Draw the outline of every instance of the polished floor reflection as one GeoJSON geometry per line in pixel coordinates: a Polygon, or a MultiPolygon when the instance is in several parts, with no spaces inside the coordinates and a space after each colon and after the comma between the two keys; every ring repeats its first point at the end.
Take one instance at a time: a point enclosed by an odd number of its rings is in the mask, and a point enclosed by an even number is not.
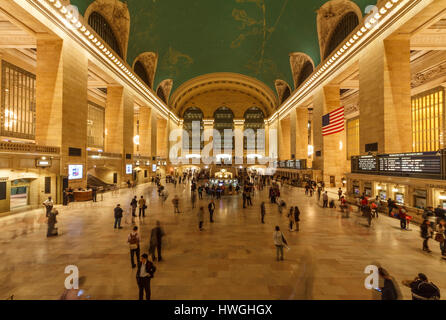
{"type": "MultiPolygon", "coordinates": [[[[103,200],[96,203],[74,203],[59,209],[59,229],[61,233],[58,237],[47,239],[42,209],[0,218],[0,300],[12,295],[17,299],[58,299],[64,288],[66,265],[76,265],[87,279],[84,290],[94,299],[138,299],[135,271],[131,269],[127,240],[132,225],[126,223],[121,231],[113,228],[113,207],[119,202],[127,209],[133,193],[149,198],[148,217],[136,223],[141,227],[143,244],[142,251],[147,252],[149,231],[159,219],[167,234],[163,257],[165,261],[157,264],[158,270],[152,282],[152,299],[374,299],[376,295],[364,288],[365,266],[380,263],[398,280],[411,279],[419,272],[423,272],[441,289],[446,288],[446,261],[441,259],[437,242],[431,242],[432,254],[422,253],[418,226],[411,226],[412,231],[400,231],[398,221],[383,216],[373,222],[372,228],[366,227],[366,221],[354,214],[348,219],[343,219],[340,212],[333,209],[322,209],[315,198],[306,197],[301,189],[283,187],[282,191],[287,204],[298,205],[301,211],[301,232],[288,232],[286,215],[279,216],[277,207],[267,203],[267,189],[256,193],[253,207],[241,209],[241,197],[226,197],[216,202],[215,224],[206,219],[204,232],[198,231],[197,209],[191,210],[189,186],[168,187],[170,195],[164,207],[158,198],[155,188],[150,185],[143,185],[134,190],[122,190],[119,195],[105,194],[103,200]],[[281,225],[292,249],[285,251],[285,262],[276,262],[272,234],[275,225],[281,225]],[[180,195],[183,214],[175,217],[171,201],[175,194],[180,195]],[[267,204],[266,224],[260,224],[260,203],[263,199],[267,204]]],[[[410,299],[410,291],[400,285],[405,299],[410,299]]],[[[207,197],[198,204],[207,206],[207,197]]]]}

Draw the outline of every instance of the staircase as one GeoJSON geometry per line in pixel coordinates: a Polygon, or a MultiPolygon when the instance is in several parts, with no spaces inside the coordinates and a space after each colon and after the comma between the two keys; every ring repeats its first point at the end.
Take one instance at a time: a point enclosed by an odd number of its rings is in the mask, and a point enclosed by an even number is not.
{"type": "Polygon", "coordinates": [[[109,184],[104,182],[98,178],[90,174],[88,174],[87,177],[87,184],[89,188],[96,187],[94,188],[105,191],[112,190],[116,187],[115,186],[114,184],[109,184]]]}

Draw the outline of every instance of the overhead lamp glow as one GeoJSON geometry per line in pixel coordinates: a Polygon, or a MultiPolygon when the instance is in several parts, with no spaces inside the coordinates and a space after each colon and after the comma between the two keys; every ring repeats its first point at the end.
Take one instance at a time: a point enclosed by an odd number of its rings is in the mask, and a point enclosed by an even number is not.
{"type": "Polygon", "coordinates": [[[140,143],[140,137],[139,135],[135,135],[133,139],[133,141],[135,145],[139,145],[140,143]]]}

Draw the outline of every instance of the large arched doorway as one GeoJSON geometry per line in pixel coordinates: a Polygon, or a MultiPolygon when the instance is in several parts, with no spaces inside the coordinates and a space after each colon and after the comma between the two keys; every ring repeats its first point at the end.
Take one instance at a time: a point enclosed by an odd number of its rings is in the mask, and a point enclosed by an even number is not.
{"type": "Polygon", "coordinates": [[[263,112],[260,108],[256,107],[251,107],[245,112],[244,117],[245,121],[244,126],[245,133],[244,142],[244,149],[250,154],[264,154],[265,148],[265,136],[264,132],[265,122],[265,116],[263,112]]]}
{"type": "Polygon", "coordinates": [[[232,154],[234,143],[234,137],[233,133],[234,127],[234,114],[230,108],[224,107],[219,107],[214,113],[214,128],[219,134],[213,138],[214,154],[216,153],[217,163],[229,163],[232,158],[232,154]]]}
{"type": "Polygon", "coordinates": [[[192,107],[186,110],[183,116],[183,145],[183,149],[189,153],[200,152],[203,148],[203,142],[201,138],[202,133],[204,129],[203,123],[203,119],[204,115],[200,108],[192,107]]]}

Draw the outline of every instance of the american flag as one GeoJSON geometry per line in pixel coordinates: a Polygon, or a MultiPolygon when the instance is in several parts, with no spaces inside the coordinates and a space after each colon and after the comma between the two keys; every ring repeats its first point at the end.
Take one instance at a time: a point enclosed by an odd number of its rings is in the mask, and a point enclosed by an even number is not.
{"type": "Polygon", "coordinates": [[[322,130],[323,136],[326,136],[340,132],[344,131],[344,107],[341,107],[327,114],[322,117],[322,130]]]}

